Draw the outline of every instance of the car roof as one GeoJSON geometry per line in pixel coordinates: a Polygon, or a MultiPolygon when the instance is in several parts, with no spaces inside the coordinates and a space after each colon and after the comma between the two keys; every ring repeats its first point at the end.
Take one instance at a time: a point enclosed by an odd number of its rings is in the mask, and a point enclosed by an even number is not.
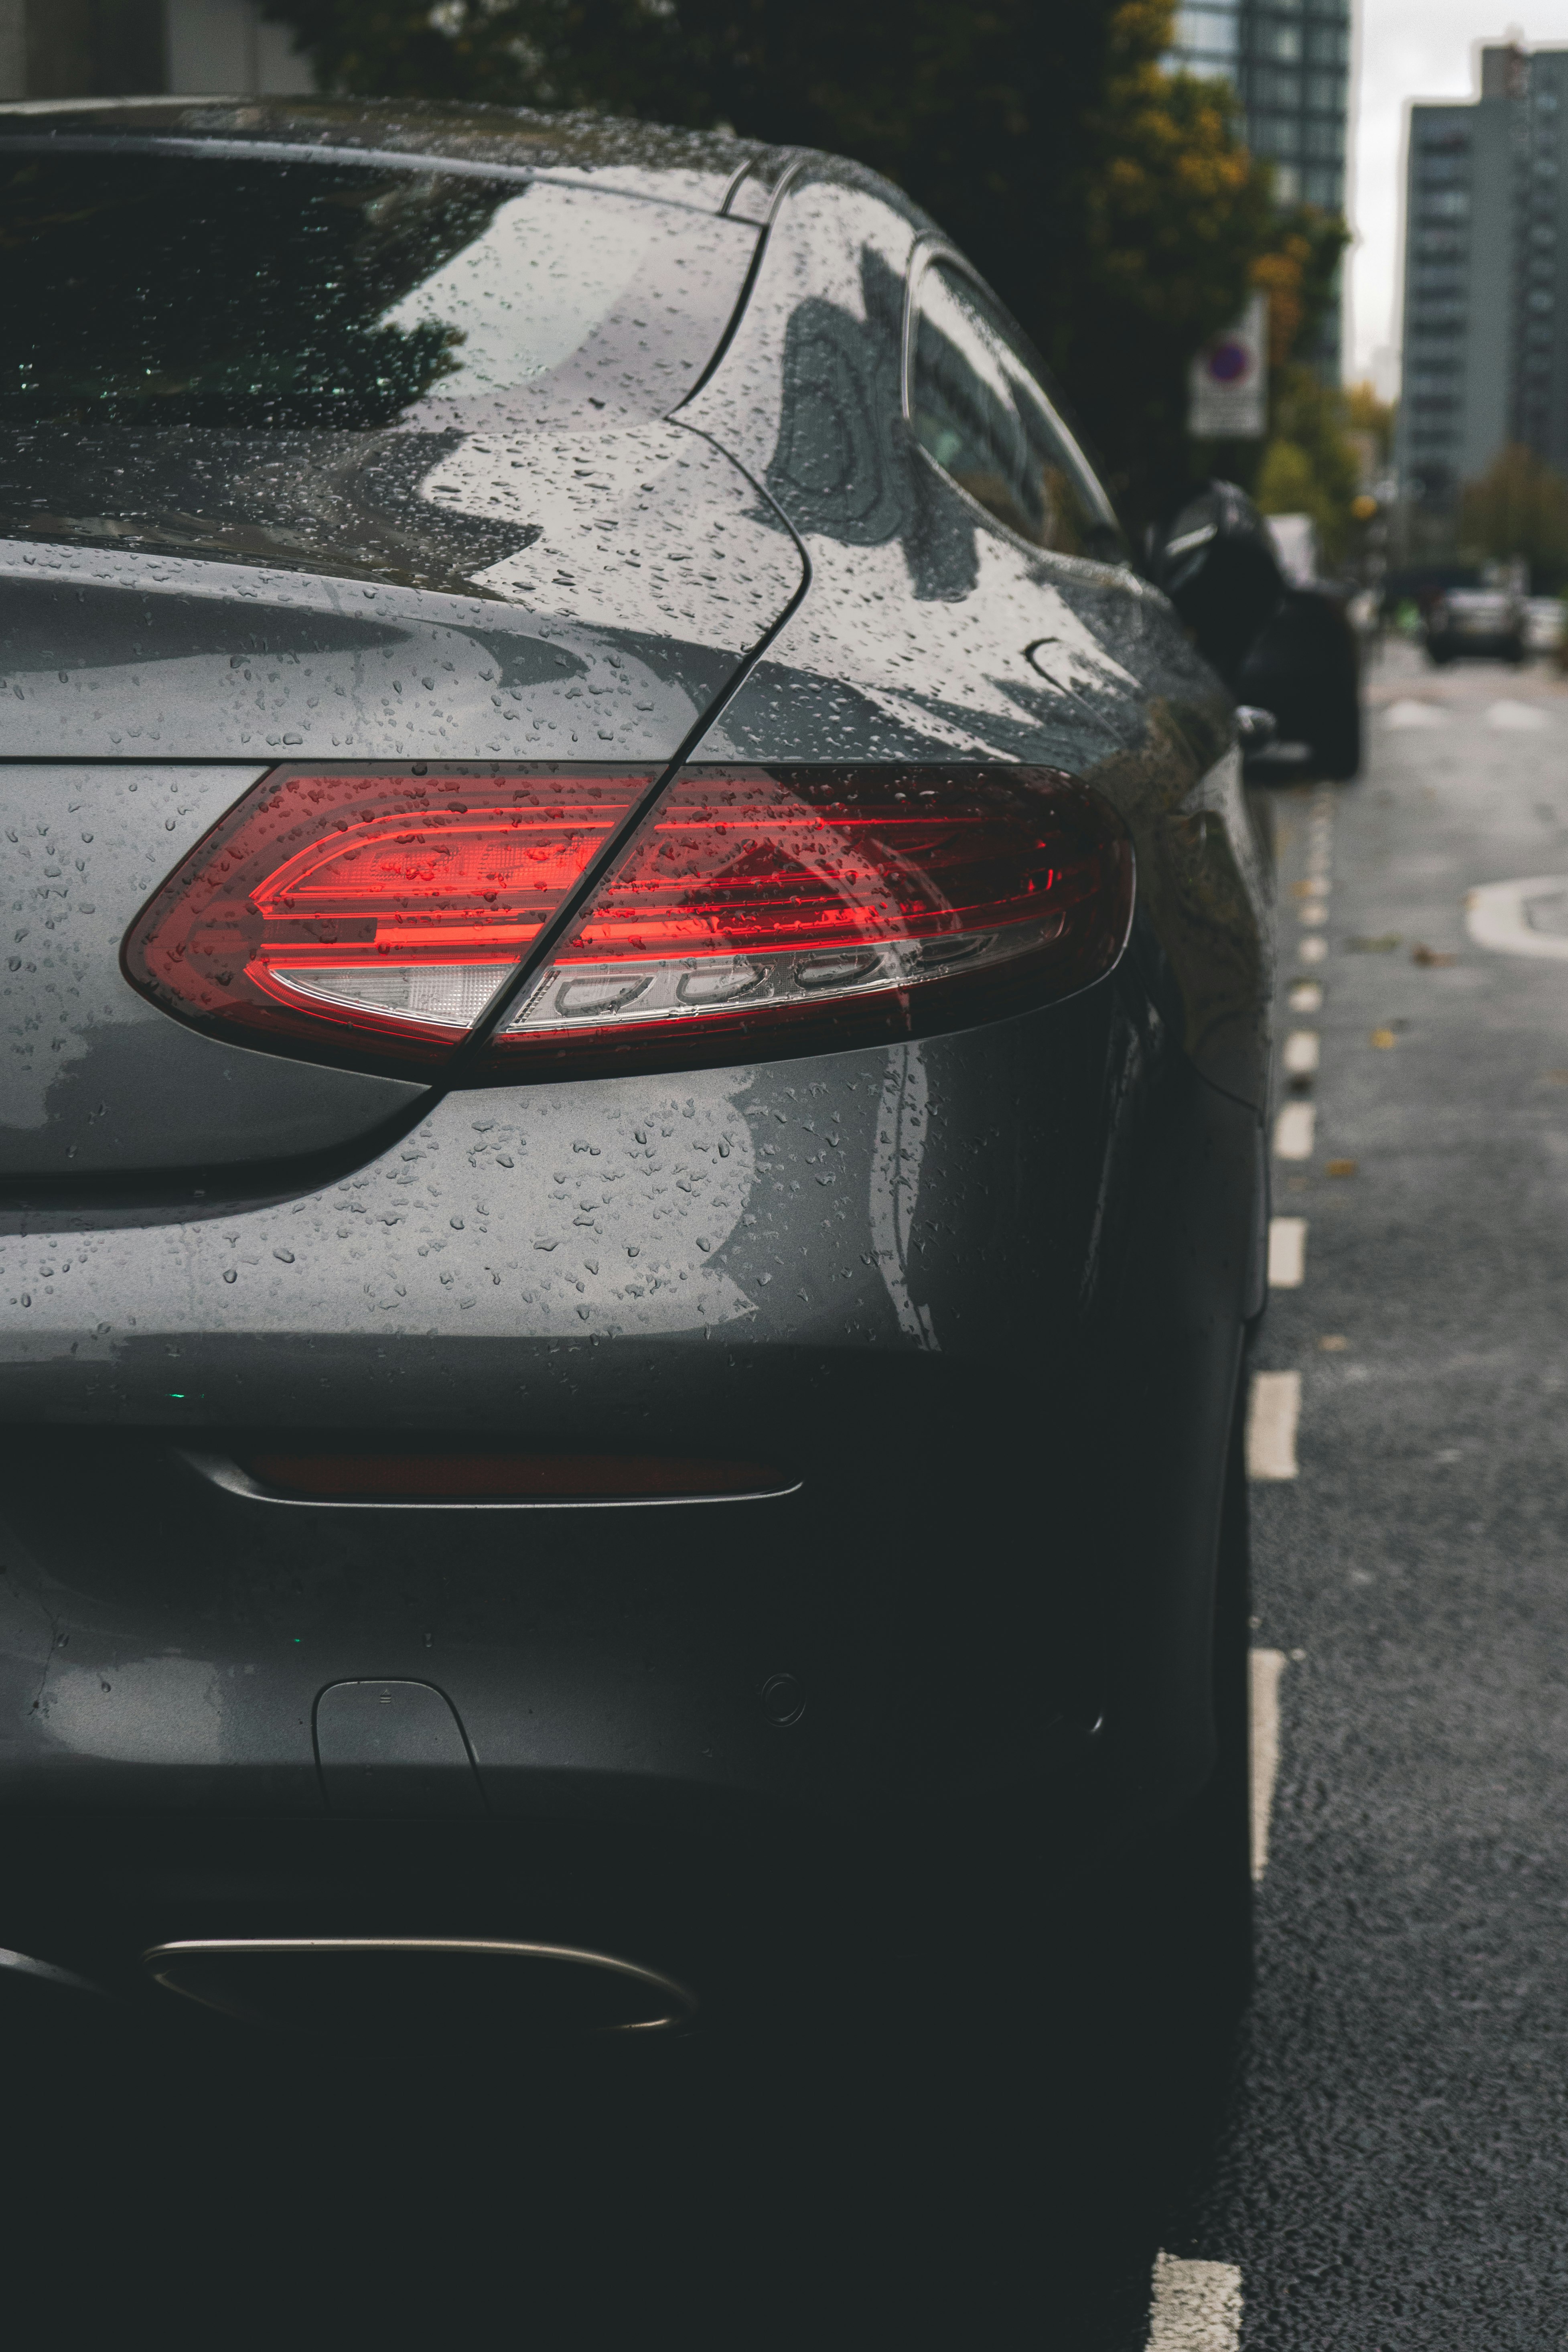
{"type": "Polygon", "coordinates": [[[426,158],[474,169],[490,166],[594,184],[625,194],[765,224],[776,192],[802,151],[773,147],[724,133],[687,131],[585,112],[549,114],[494,106],[353,99],[151,97],[31,100],[0,104],[0,139],[101,140],[104,144],[153,140],[373,153],[381,158],[426,158]]]}

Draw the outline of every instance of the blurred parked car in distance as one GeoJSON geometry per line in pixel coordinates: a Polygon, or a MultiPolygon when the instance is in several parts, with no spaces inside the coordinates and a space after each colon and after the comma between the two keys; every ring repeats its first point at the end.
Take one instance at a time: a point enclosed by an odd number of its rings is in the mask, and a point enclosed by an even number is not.
{"type": "Polygon", "coordinates": [[[1425,644],[1429,659],[1437,666],[1466,656],[1522,662],[1526,656],[1527,607],[1523,599],[1506,590],[1453,589],[1434,600],[1427,609],[1425,621],[1425,644]]]}
{"type": "Polygon", "coordinates": [[[1211,481],[1181,509],[1165,535],[1154,572],[1202,651],[1231,688],[1240,707],[1272,718],[1272,734],[1254,731],[1247,745],[1249,774],[1257,781],[1299,781],[1310,772],[1344,780],[1357,773],[1361,754],[1359,647],[1346,612],[1347,591],[1318,575],[1315,530],[1309,516],[1264,516],[1236,484],[1211,481]]]}

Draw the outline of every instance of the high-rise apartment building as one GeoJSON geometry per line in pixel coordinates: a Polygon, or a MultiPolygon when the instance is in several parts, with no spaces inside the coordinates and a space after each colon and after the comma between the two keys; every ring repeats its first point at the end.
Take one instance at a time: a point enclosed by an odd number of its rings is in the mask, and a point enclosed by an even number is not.
{"type": "MultiPolygon", "coordinates": [[[[1231,82],[1242,102],[1247,142],[1253,152],[1275,163],[1277,193],[1287,201],[1305,201],[1334,214],[1344,210],[1351,45],[1351,0],[1186,0],[1177,10],[1172,61],[1201,75],[1223,77],[1231,82]]],[[[1338,377],[1340,334],[1337,307],[1321,333],[1311,358],[1326,375],[1338,377]]]]}
{"type": "Polygon", "coordinates": [[[1507,442],[1525,443],[1561,472],[1568,467],[1568,48],[1524,49],[1510,45],[1482,49],[1479,99],[1458,103],[1415,103],[1410,109],[1405,209],[1403,391],[1397,457],[1403,494],[1433,513],[1452,509],[1462,484],[1480,476],[1507,442]]]}

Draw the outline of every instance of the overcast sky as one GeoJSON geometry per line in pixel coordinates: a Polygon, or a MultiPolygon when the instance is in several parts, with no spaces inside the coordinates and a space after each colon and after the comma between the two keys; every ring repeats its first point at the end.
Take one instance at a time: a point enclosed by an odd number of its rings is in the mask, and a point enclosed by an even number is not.
{"type": "Polygon", "coordinates": [[[1521,34],[1527,46],[1568,43],[1567,0],[1355,0],[1359,20],[1359,89],[1356,110],[1352,220],[1360,238],[1351,266],[1351,322],[1354,373],[1371,373],[1375,352],[1399,341],[1393,307],[1396,281],[1401,152],[1405,102],[1413,98],[1467,97],[1474,92],[1473,51],[1477,39],[1501,40],[1510,31],[1521,34]]]}

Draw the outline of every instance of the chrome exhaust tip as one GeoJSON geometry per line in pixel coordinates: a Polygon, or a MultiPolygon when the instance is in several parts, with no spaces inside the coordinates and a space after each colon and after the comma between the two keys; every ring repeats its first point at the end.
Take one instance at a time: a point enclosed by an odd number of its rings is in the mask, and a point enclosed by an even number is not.
{"type": "Polygon", "coordinates": [[[659,1971],[605,1952],[554,1944],[473,1937],[279,1937],[190,1939],[156,1946],[142,1954],[142,1965],[157,1985],[247,2025],[293,2034],[364,2041],[391,2033],[440,2040],[543,2042],[677,2032],[695,2019],[699,2003],[690,1990],[659,1971]]]}

